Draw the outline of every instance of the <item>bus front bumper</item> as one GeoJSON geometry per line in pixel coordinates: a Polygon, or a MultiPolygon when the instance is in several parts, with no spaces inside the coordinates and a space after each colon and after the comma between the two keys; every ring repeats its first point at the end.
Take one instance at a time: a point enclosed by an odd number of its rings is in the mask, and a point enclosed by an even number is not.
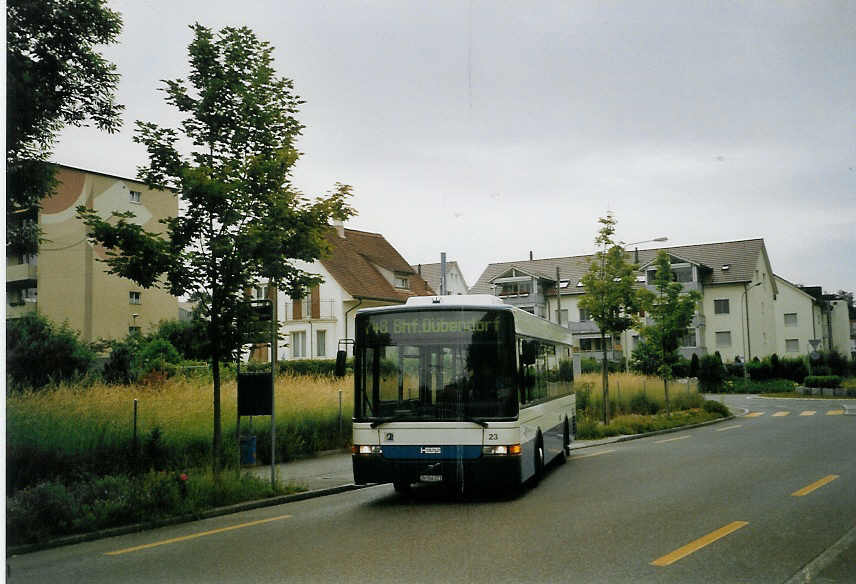
{"type": "Polygon", "coordinates": [[[354,454],[352,460],[355,484],[398,482],[409,484],[420,482],[443,482],[447,484],[462,484],[483,488],[513,488],[521,484],[521,456],[484,456],[470,460],[446,460],[424,459],[414,460],[386,459],[381,455],[362,455],[354,454]]]}

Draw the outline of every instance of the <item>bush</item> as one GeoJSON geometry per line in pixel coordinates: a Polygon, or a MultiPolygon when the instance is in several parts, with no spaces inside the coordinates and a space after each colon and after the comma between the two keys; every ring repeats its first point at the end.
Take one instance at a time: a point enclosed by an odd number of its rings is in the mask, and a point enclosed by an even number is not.
{"type": "Polygon", "coordinates": [[[638,393],[632,396],[629,403],[630,413],[634,414],[649,415],[657,414],[660,410],[660,405],[656,402],[652,400],[644,393],[638,393]]]}
{"type": "Polygon", "coordinates": [[[725,377],[725,371],[718,353],[713,355],[705,355],[700,360],[698,377],[701,391],[712,392],[716,392],[721,391],[725,377]]]}
{"type": "Polygon", "coordinates": [[[808,374],[808,368],[804,358],[786,358],[788,357],[780,359],[781,377],[798,383],[802,383],[804,379],[808,374]]]}
{"type": "Polygon", "coordinates": [[[143,374],[153,371],[158,371],[162,372],[167,370],[169,365],[175,365],[181,362],[181,356],[174,346],[167,339],[156,337],[146,343],[141,347],[139,356],[140,370],[143,374]]]}
{"type": "Polygon", "coordinates": [[[208,323],[200,319],[194,319],[189,321],[173,320],[161,321],[153,336],[162,338],[167,340],[172,344],[185,360],[206,361],[210,359],[210,343],[208,337],[208,323]]]}
{"type": "Polygon", "coordinates": [[[79,340],[77,332],[72,330],[65,324],[58,328],[46,318],[37,314],[29,314],[19,318],[6,321],[6,340],[7,352],[6,359],[7,375],[11,385],[21,388],[27,387],[37,389],[45,386],[52,382],[75,379],[86,374],[94,361],[95,353],[89,346],[79,340]]]}
{"type": "Polygon", "coordinates": [[[733,378],[744,378],[744,363],[732,363],[734,362],[725,364],[726,372],[727,376],[733,378]]]}
{"type": "Polygon", "coordinates": [[[842,380],[840,376],[829,375],[825,376],[818,376],[807,376],[804,381],[804,383],[807,387],[820,388],[837,388],[841,386],[842,380]]]}
{"type": "Polygon", "coordinates": [[[699,358],[697,353],[693,353],[690,362],[690,366],[689,377],[697,377],[698,375],[699,367],[700,363],[699,362],[699,358]]]}
{"type": "Polygon", "coordinates": [[[750,379],[754,381],[763,381],[771,379],[773,376],[773,370],[769,360],[766,358],[762,361],[756,360],[756,358],[746,364],[746,370],[750,379]]]}
{"type": "Polygon", "coordinates": [[[730,411],[726,405],[720,402],[712,400],[705,400],[702,406],[706,412],[718,414],[723,417],[726,417],[731,415],[730,411]]]}

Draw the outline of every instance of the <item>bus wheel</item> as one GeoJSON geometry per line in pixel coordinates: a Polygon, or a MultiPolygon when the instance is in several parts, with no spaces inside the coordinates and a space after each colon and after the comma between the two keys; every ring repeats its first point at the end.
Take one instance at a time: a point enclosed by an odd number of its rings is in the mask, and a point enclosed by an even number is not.
{"type": "Polygon", "coordinates": [[[544,449],[542,436],[539,434],[536,442],[535,453],[535,469],[534,482],[537,483],[541,480],[544,474],[544,449]]]}
{"type": "Polygon", "coordinates": [[[403,481],[394,481],[393,484],[395,492],[401,495],[406,495],[410,494],[411,490],[411,486],[409,482],[403,481]]]}
{"type": "Polygon", "coordinates": [[[566,417],[564,424],[563,433],[563,445],[562,452],[560,456],[560,460],[563,464],[569,455],[571,450],[570,445],[570,429],[568,421],[566,417]]]}

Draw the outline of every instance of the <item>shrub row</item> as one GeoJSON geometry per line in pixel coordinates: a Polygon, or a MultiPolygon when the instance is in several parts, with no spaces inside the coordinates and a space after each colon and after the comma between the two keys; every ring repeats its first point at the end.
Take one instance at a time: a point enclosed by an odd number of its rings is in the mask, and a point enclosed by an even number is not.
{"type": "Polygon", "coordinates": [[[841,376],[827,375],[822,376],[818,375],[813,376],[807,376],[804,381],[804,383],[807,387],[818,388],[836,388],[841,387],[842,381],[841,376]]]}

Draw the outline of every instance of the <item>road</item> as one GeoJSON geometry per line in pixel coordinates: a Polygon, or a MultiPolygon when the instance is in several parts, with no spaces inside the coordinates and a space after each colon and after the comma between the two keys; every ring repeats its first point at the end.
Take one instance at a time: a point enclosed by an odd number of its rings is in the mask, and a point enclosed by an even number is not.
{"type": "MultiPolygon", "coordinates": [[[[744,407],[754,414],[711,426],[577,451],[566,464],[551,468],[541,484],[513,499],[478,495],[461,501],[433,487],[415,489],[411,498],[401,498],[387,485],[9,558],[10,582],[114,583],[119,582],[434,582],[784,582],[854,529],[856,522],[856,416],[838,415],[840,402],[751,399],[737,395],[726,402],[734,409],[744,407]]],[[[853,545],[816,582],[856,582],[853,545]]]]}

